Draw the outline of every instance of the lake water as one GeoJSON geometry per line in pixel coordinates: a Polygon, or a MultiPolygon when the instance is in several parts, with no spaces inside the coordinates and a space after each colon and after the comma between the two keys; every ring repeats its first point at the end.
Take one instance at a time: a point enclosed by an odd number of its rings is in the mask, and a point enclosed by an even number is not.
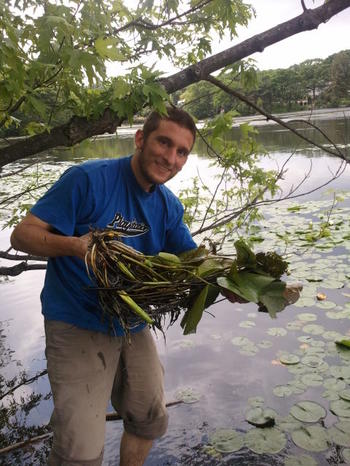
{"type": "MultiPolygon", "coordinates": [[[[267,314],[257,312],[255,304],[234,305],[224,301],[214,305],[201,321],[195,335],[183,336],[178,323],[168,329],[166,343],[161,335],[155,338],[166,373],[166,394],[168,402],[177,399],[182,391],[198,401],[169,407],[170,421],[168,434],[156,443],[145,466],[186,465],[269,465],[300,464],[339,465],[350,464],[350,441],[336,440],[327,432],[327,446],[311,452],[295,444],[291,430],[282,429],[285,443],[278,453],[260,452],[259,448],[250,444],[249,436],[254,430],[270,436],[267,430],[254,427],[245,420],[248,407],[263,405],[276,411],[279,417],[287,416],[294,404],[304,400],[314,401],[325,408],[326,417],[309,425],[328,428],[340,419],[350,424],[350,402],[343,399],[341,415],[335,416],[331,403],[340,399],[339,392],[350,389],[350,350],[337,352],[334,341],[342,337],[350,340],[350,215],[350,174],[348,166],[341,177],[313,193],[316,187],[323,185],[338,168],[340,161],[310,146],[279,126],[266,124],[260,119],[256,123],[259,129],[258,138],[270,156],[261,162],[266,169],[280,166],[293,153],[282,187],[285,192],[300,181],[312,166],[312,171],[303,188],[309,195],[265,208],[265,217],[256,230],[262,241],[256,248],[285,250],[290,259],[292,273],[287,281],[301,281],[305,287],[300,302],[287,308],[272,321],[267,314]],[[209,439],[219,429],[229,429],[241,433],[247,445],[232,453],[219,453],[209,446],[209,439]],[[332,235],[323,237],[314,247],[306,247],[305,231],[314,232],[332,209],[330,230],[332,235]],[[280,360],[284,353],[291,353],[301,360],[295,365],[282,364],[280,360]],[[316,294],[321,292],[326,295],[325,301],[317,301],[316,294]],[[337,381],[340,389],[325,395],[337,381]],[[334,192],[342,196],[334,206],[334,192]],[[296,463],[288,463],[293,456],[299,456],[296,463]],[[301,455],[307,455],[303,464],[301,455]]],[[[44,271],[31,271],[1,282],[2,374],[9,378],[24,368],[31,375],[45,368],[43,320],[40,311],[39,296],[44,276],[44,271]]],[[[47,155],[45,169],[53,171],[54,178],[70,163],[91,158],[105,158],[132,153],[134,128],[121,128],[117,138],[98,138],[71,151],[53,151],[47,155]]],[[[350,131],[349,127],[350,109],[317,112],[312,118],[330,137],[349,151],[350,131]]],[[[170,182],[169,186],[176,192],[198,173],[209,187],[213,182],[213,173],[203,145],[198,142],[179,178],[170,182]]],[[[104,465],[117,465],[119,444],[122,429],[120,421],[107,422],[104,465]]],[[[40,425],[48,423],[52,406],[49,398],[30,412],[29,422],[40,425]]],[[[26,451],[15,460],[13,456],[0,458],[1,464],[35,464],[31,451],[26,451]]],[[[49,393],[49,386],[46,376],[21,390],[23,395],[33,392],[49,393]]],[[[0,250],[7,250],[10,228],[0,233],[0,250]]],[[[294,124],[310,137],[316,137],[315,130],[294,124]]],[[[2,194],[14,191],[15,187],[3,184],[2,194]]],[[[271,445],[275,440],[266,440],[260,443],[271,445]]],[[[237,128],[233,128],[231,137],[236,137],[237,128]]],[[[20,162],[8,170],[21,167],[20,162]]],[[[310,432],[310,443],[315,435],[310,432]]]]}

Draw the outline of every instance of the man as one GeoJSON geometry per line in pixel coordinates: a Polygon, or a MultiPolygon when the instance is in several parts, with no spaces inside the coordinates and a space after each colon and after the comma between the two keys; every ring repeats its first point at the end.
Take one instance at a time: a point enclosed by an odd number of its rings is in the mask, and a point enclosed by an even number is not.
{"type": "Polygon", "coordinates": [[[49,258],[44,287],[41,296],[43,314],[45,318],[46,350],[48,373],[54,400],[54,410],[51,420],[54,432],[53,445],[48,465],[98,465],[102,463],[104,441],[106,408],[110,398],[114,407],[123,416],[124,430],[120,447],[120,466],[137,466],[143,464],[152,445],[152,441],[165,433],[168,421],[163,390],[163,372],[150,330],[143,324],[131,331],[131,345],[126,341],[118,321],[114,320],[112,332],[110,322],[104,321],[96,292],[88,289],[91,284],[86,271],[84,261],[89,245],[91,228],[109,228],[126,235],[125,242],[145,254],[156,254],[161,251],[179,253],[197,247],[183,221],[183,208],[178,199],[163,184],[175,176],[184,167],[195,140],[195,124],[187,112],[169,107],[165,118],[154,111],[146,121],[142,130],[136,132],[135,141],[136,149],[133,156],[120,159],[92,161],[69,169],[37,203],[15,229],[11,237],[11,244],[15,249],[49,258]]]}

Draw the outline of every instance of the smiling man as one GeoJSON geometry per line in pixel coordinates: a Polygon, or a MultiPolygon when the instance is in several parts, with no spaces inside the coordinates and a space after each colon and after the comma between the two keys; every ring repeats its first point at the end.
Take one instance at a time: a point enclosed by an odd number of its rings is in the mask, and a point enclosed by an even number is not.
{"type": "Polygon", "coordinates": [[[112,322],[104,320],[96,291],[91,290],[91,283],[85,268],[84,260],[89,245],[91,228],[109,229],[122,234],[124,242],[145,254],[154,255],[161,251],[179,253],[197,247],[183,221],[183,207],[175,195],[163,185],[178,173],[186,162],[195,140],[196,129],[192,118],[184,111],[168,107],[166,118],[153,111],[146,121],[142,130],[138,130],[135,137],[136,150],[132,156],[118,159],[92,161],[69,168],[38,202],[14,230],[11,239],[13,248],[32,254],[49,257],[44,287],[41,294],[42,310],[45,320],[47,366],[54,402],[54,409],[51,420],[54,433],[52,450],[48,461],[48,465],[102,465],[105,429],[105,416],[109,399],[124,419],[124,431],[120,446],[120,466],[138,466],[143,464],[154,441],[165,433],[168,421],[163,388],[163,371],[150,330],[145,324],[132,329],[130,345],[126,340],[117,318],[112,322]]]}

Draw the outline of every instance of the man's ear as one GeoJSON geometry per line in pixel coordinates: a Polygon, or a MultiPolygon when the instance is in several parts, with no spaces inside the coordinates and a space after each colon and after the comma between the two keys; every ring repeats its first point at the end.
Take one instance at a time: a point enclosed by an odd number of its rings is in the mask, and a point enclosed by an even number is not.
{"type": "Polygon", "coordinates": [[[138,149],[142,149],[144,144],[144,135],[143,130],[139,129],[136,131],[135,138],[135,144],[137,148],[138,149]]]}

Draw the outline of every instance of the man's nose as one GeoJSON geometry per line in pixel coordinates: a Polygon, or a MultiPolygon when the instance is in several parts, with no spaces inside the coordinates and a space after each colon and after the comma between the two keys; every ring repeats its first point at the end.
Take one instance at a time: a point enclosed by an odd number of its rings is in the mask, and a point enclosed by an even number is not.
{"type": "Polygon", "coordinates": [[[169,147],[165,155],[168,165],[172,165],[175,164],[176,160],[176,157],[177,151],[175,147],[169,147]]]}

